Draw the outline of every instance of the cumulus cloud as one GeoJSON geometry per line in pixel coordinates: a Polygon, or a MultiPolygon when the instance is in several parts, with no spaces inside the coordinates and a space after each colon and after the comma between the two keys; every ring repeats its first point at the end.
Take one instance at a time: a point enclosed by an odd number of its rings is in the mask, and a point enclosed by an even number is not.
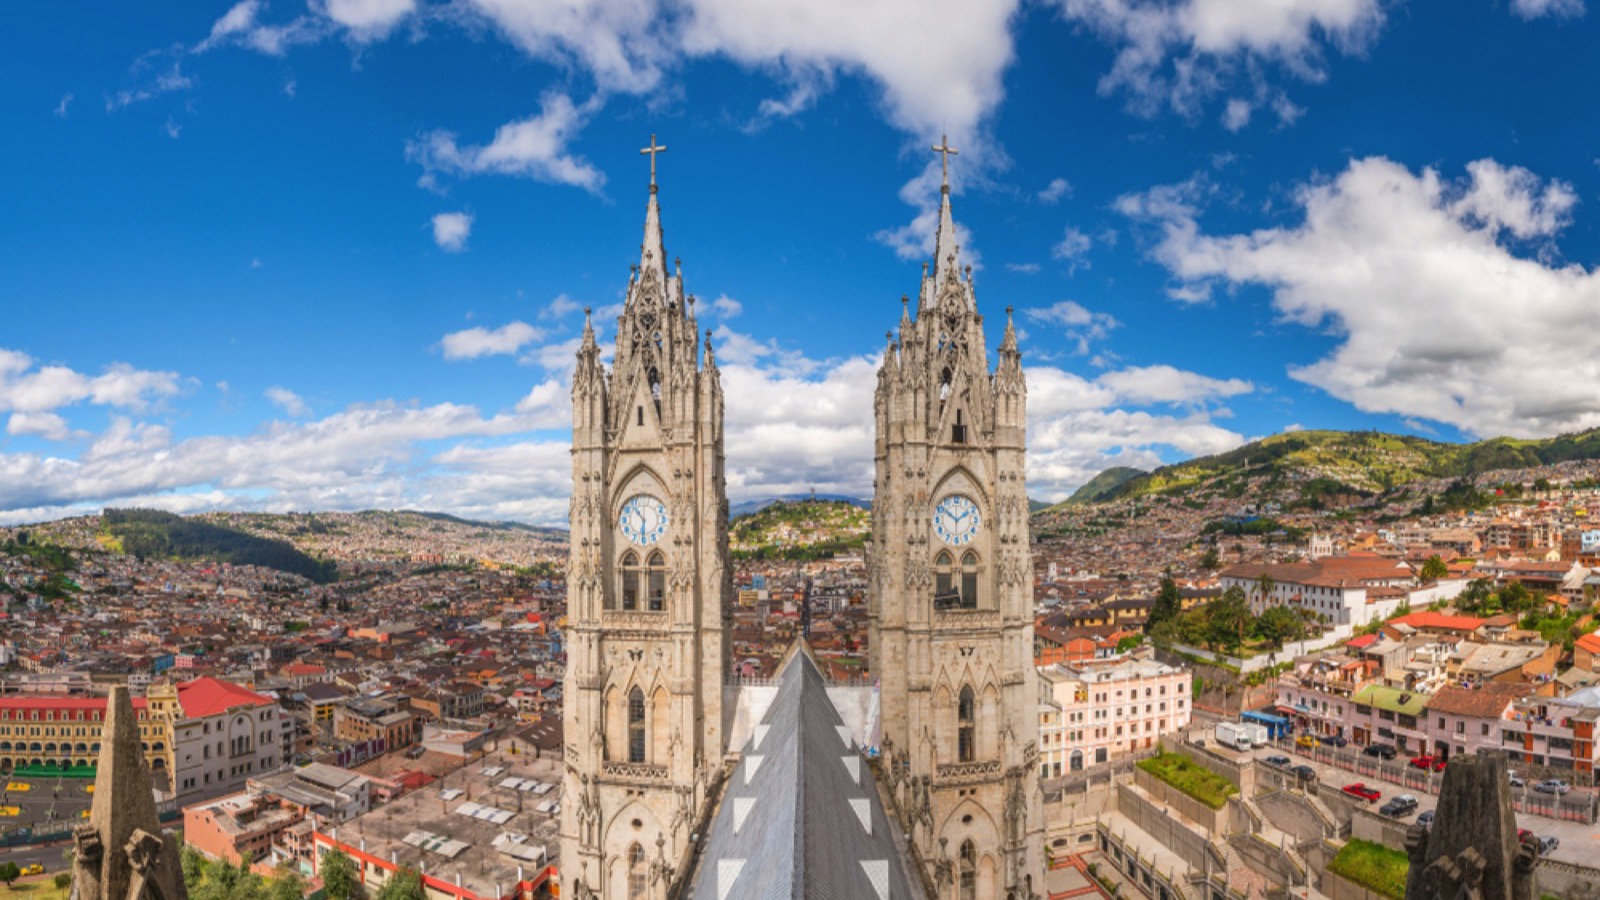
{"type": "Polygon", "coordinates": [[[1512,0],[1511,8],[1515,14],[1526,20],[1530,20],[1547,16],[1557,18],[1572,18],[1581,17],[1586,12],[1583,0],[1512,0]]]}
{"type": "Polygon", "coordinates": [[[268,388],[263,395],[273,404],[292,417],[303,417],[309,415],[311,411],[309,407],[301,397],[292,391],[281,386],[275,386],[268,388]]]}
{"type": "Polygon", "coordinates": [[[1087,255],[1092,247],[1092,239],[1084,232],[1074,226],[1066,226],[1062,238],[1052,247],[1052,256],[1056,259],[1066,262],[1069,274],[1075,272],[1080,268],[1089,268],[1087,255]]]}
{"type": "Polygon", "coordinates": [[[738,301],[725,295],[720,295],[710,304],[714,314],[718,317],[724,319],[737,317],[743,312],[743,305],[738,301]]]}
{"type": "Polygon", "coordinates": [[[361,40],[371,40],[383,37],[397,24],[416,10],[416,0],[322,0],[314,5],[324,16],[349,30],[352,36],[361,40]]]}
{"type": "MultiPolygon", "coordinates": [[[[1350,54],[1362,52],[1373,41],[1385,21],[1381,0],[1251,0],[1052,0],[1066,20],[1082,25],[1116,49],[1115,63],[1099,82],[1101,95],[1124,94],[1132,111],[1149,116],[1165,108],[1192,116],[1211,98],[1241,84],[1254,91],[1263,89],[1266,68],[1275,65],[1301,80],[1317,82],[1326,78],[1323,63],[1328,47],[1350,54]]],[[[1231,108],[1223,123],[1242,128],[1252,104],[1231,108]]]]}
{"type": "Polygon", "coordinates": [[[1066,179],[1058,177],[1053,179],[1048,185],[1037,194],[1037,198],[1040,202],[1048,205],[1055,204],[1065,197],[1071,195],[1071,185],[1066,179]]]}
{"type": "Polygon", "coordinates": [[[463,212],[448,212],[436,214],[431,220],[434,240],[438,246],[450,252],[460,252],[464,249],[474,221],[473,215],[463,212]]]}
{"type": "Polygon", "coordinates": [[[161,399],[178,394],[181,387],[178,373],[136,369],[124,363],[113,363],[100,376],[89,376],[64,366],[48,365],[35,368],[35,360],[22,352],[0,348],[0,411],[35,413],[47,412],[82,402],[142,412],[161,399]]]}
{"type": "Polygon", "coordinates": [[[1027,320],[1060,327],[1067,338],[1076,345],[1076,354],[1081,355],[1088,353],[1091,342],[1103,339],[1120,324],[1111,314],[1093,312],[1074,301],[1064,300],[1044,308],[1027,308],[1021,311],[1027,320]]]}
{"type": "Polygon", "coordinates": [[[1151,200],[1156,191],[1118,203],[1118,209],[1158,220],[1162,236],[1151,253],[1185,285],[1260,285],[1271,291],[1275,308],[1286,322],[1336,335],[1338,344],[1322,359],[1291,367],[1289,374],[1363,410],[1445,423],[1476,435],[1540,436],[1600,426],[1600,331],[1590,326],[1594,309],[1600,308],[1600,273],[1558,260],[1552,242],[1568,223],[1576,198],[1571,186],[1487,159],[1469,164],[1465,176],[1451,180],[1430,167],[1417,172],[1382,157],[1354,160],[1335,179],[1304,184],[1296,195],[1304,219],[1297,224],[1232,235],[1202,234],[1195,205],[1170,200],[1184,191],[1165,190],[1165,200],[1151,200]]]}
{"type": "Polygon", "coordinates": [[[7,420],[6,434],[17,436],[31,435],[54,441],[62,441],[74,436],[65,419],[57,413],[49,412],[13,412],[7,420]]]}
{"type": "Polygon", "coordinates": [[[577,186],[596,193],[604,184],[604,175],[586,160],[569,152],[568,146],[596,108],[594,103],[577,106],[567,94],[552,91],[543,95],[540,114],[500,126],[489,144],[478,146],[460,146],[454,133],[433,131],[407,144],[407,156],[424,168],[424,182],[431,184],[439,173],[465,175],[488,173],[527,177],[542,181],[577,186]]]}
{"type": "Polygon", "coordinates": [[[543,337],[543,331],[519,320],[491,330],[479,326],[448,334],[443,337],[440,344],[445,360],[473,359],[491,355],[514,355],[525,346],[543,337]]]}

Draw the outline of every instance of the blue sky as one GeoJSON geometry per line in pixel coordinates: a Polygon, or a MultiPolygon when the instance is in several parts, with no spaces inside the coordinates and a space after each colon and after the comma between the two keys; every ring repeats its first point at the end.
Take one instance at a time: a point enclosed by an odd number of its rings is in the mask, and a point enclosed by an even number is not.
{"type": "Polygon", "coordinates": [[[1600,426],[1600,282],[1595,273],[1600,118],[1593,109],[1600,31],[1582,0],[1467,0],[1463,2],[1164,0],[585,0],[356,0],[84,5],[28,0],[7,5],[0,103],[8,128],[0,179],[0,522],[30,521],[119,505],[286,510],[417,507],[536,522],[563,522],[569,481],[566,378],[584,306],[593,306],[605,341],[638,246],[649,166],[637,150],[657,133],[666,240],[716,337],[729,403],[728,475],[736,500],[815,488],[865,495],[871,487],[871,393],[877,356],[930,247],[939,173],[931,143],[950,134],[956,213],[994,343],[1014,305],[1030,377],[1030,494],[1057,499],[1109,464],[1158,465],[1294,428],[1379,428],[1455,440],[1502,434],[1538,436],[1600,426]]]}

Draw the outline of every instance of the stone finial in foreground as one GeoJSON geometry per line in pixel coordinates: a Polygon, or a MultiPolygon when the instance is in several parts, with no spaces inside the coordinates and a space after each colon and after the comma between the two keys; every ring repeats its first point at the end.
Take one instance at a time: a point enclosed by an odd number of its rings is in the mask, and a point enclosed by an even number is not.
{"type": "Polygon", "coordinates": [[[102,728],[101,748],[89,824],[75,829],[72,900],[188,900],[177,846],[174,840],[163,836],[152,795],[151,778],[144,756],[137,719],[126,687],[112,687],[102,728]]]}
{"type": "Polygon", "coordinates": [[[1446,768],[1432,832],[1413,824],[1405,842],[1410,864],[1405,897],[1409,900],[1533,900],[1535,847],[1518,843],[1505,759],[1499,755],[1453,757],[1446,768]]]}

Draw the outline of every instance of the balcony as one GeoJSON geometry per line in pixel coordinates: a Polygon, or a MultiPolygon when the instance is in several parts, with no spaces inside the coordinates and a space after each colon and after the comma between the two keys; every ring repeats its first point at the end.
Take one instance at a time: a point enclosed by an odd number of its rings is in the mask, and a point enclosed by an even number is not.
{"type": "Polygon", "coordinates": [[[936,770],[936,780],[941,783],[948,784],[972,783],[992,780],[1001,774],[1001,766],[998,760],[979,761],[939,764],[936,770]]]}
{"type": "Polygon", "coordinates": [[[604,776],[624,781],[641,782],[653,782],[666,781],[668,777],[668,767],[664,765],[615,761],[602,762],[602,772],[604,776]]]}

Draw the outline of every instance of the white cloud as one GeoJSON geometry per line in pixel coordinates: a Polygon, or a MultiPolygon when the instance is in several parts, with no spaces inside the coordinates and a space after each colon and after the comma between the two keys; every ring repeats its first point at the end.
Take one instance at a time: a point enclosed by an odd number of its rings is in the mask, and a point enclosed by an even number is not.
{"type": "MultiPolygon", "coordinates": [[[[1385,21],[1380,0],[1052,0],[1068,21],[1082,24],[1117,49],[1117,58],[1098,86],[1103,95],[1124,92],[1133,111],[1148,115],[1165,108],[1192,116],[1208,99],[1240,83],[1264,84],[1263,68],[1274,63],[1301,80],[1324,80],[1323,57],[1328,46],[1346,53],[1360,53],[1372,42],[1385,21]]],[[[1226,121],[1237,121],[1244,113],[1236,110],[1226,121]]]]}
{"type": "Polygon", "coordinates": [[[1005,267],[1007,271],[1020,274],[1035,274],[1041,271],[1041,266],[1037,263],[1007,263],[1005,267]]]}
{"type": "Polygon", "coordinates": [[[8,417],[6,433],[15,436],[32,435],[55,441],[62,441],[74,436],[65,419],[58,414],[51,412],[14,412],[8,417]]]}
{"type": "Polygon", "coordinates": [[[301,397],[292,391],[281,386],[275,386],[268,388],[263,395],[273,404],[289,415],[297,418],[309,415],[311,411],[309,407],[301,397]]]}
{"type": "Polygon", "coordinates": [[[352,36],[360,40],[374,40],[385,36],[397,24],[416,10],[416,0],[321,0],[315,6],[323,15],[349,30],[352,36]]]}
{"type": "Polygon", "coordinates": [[[140,87],[124,89],[106,98],[106,112],[113,112],[167,93],[190,89],[193,85],[193,80],[181,72],[181,61],[174,61],[169,69],[164,69],[140,87]]]}
{"type": "Polygon", "coordinates": [[[1067,262],[1069,274],[1075,272],[1080,268],[1089,268],[1087,255],[1092,247],[1092,240],[1089,235],[1073,226],[1067,226],[1060,241],[1056,243],[1052,249],[1052,255],[1055,259],[1067,262]]]}
{"type": "Polygon", "coordinates": [[[1065,197],[1070,196],[1072,188],[1070,184],[1065,178],[1056,177],[1046,187],[1037,194],[1037,199],[1041,202],[1047,204],[1055,204],[1065,197]]]}
{"type": "Polygon", "coordinates": [[[1186,405],[1209,402],[1251,392],[1255,387],[1249,382],[1238,378],[1218,379],[1164,365],[1141,366],[1103,373],[1097,381],[1115,393],[1119,403],[1138,405],[1165,404],[1181,404],[1186,405]]]}
{"type": "Polygon", "coordinates": [[[725,295],[719,295],[710,305],[713,312],[717,317],[724,319],[733,318],[742,314],[743,308],[742,304],[738,301],[725,295]]]}
{"type": "Polygon", "coordinates": [[[173,117],[169,115],[163,127],[163,131],[169,138],[176,139],[180,136],[182,130],[182,126],[178,125],[173,117]]]}
{"type": "Polygon", "coordinates": [[[436,173],[467,175],[488,173],[528,177],[547,182],[577,186],[597,193],[604,183],[604,175],[584,159],[568,152],[568,145],[585,124],[597,105],[591,102],[579,108],[567,95],[552,91],[542,97],[540,114],[500,126],[489,145],[460,147],[454,134],[442,131],[431,132],[407,145],[407,157],[424,167],[424,183],[431,183],[436,173]]]}
{"type": "Polygon", "coordinates": [[[1087,354],[1091,342],[1105,339],[1111,330],[1119,326],[1119,322],[1110,314],[1093,312],[1074,301],[1064,300],[1044,308],[1028,308],[1021,310],[1024,319],[1060,327],[1067,338],[1075,344],[1075,352],[1079,355],[1087,354]]]}
{"type": "Polygon", "coordinates": [[[448,212],[436,214],[432,219],[433,238],[438,246],[450,252],[460,252],[464,250],[475,218],[466,212],[448,212]]]}
{"type": "Polygon", "coordinates": [[[448,334],[443,337],[440,345],[445,359],[450,360],[472,359],[490,355],[514,355],[528,344],[540,339],[544,335],[540,329],[519,320],[491,330],[479,326],[448,334]]]}
{"type": "Polygon", "coordinates": [[[1557,18],[1574,18],[1583,16],[1586,10],[1583,0],[1512,0],[1511,8],[1515,14],[1526,20],[1549,16],[1557,18]]]}
{"type": "Polygon", "coordinates": [[[86,401],[93,404],[137,411],[143,411],[163,398],[175,395],[181,390],[177,373],[139,370],[122,363],[111,364],[100,376],[88,376],[64,366],[52,365],[34,368],[34,360],[24,353],[0,348],[0,411],[40,413],[86,401]]]}
{"type": "Polygon", "coordinates": [[[1201,234],[1194,206],[1130,198],[1118,208],[1157,214],[1163,237],[1152,254],[1186,284],[1261,285],[1272,291],[1274,305],[1287,322],[1336,334],[1339,342],[1323,359],[1290,368],[1290,375],[1365,410],[1447,423],[1475,435],[1539,436],[1600,426],[1600,330],[1591,327],[1594,309],[1600,308],[1600,273],[1554,260],[1553,240],[1568,222],[1576,198],[1570,186],[1486,159],[1471,163],[1463,179],[1448,180],[1431,168],[1415,172],[1382,157],[1353,160],[1335,179],[1304,185],[1296,196],[1305,218],[1296,225],[1218,237],[1201,234]]]}
{"type": "Polygon", "coordinates": [[[68,114],[68,109],[70,104],[74,98],[74,94],[68,91],[61,99],[58,104],[54,109],[54,115],[59,118],[66,118],[68,114]]]}
{"type": "Polygon", "coordinates": [[[540,310],[539,315],[540,319],[560,318],[582,309],[582,305],[565,294],[561,294],[551,301],[547,306],[540,310]]]}
{"type": "Polygon", "coordinates": [[[1231,132],[1238,132],[1248,125],[1253,111],[1253,106],[1248,100],[1235,98],[1229,100],[1224,109],[1221,120],[1224,127],[1231,132]]]}

